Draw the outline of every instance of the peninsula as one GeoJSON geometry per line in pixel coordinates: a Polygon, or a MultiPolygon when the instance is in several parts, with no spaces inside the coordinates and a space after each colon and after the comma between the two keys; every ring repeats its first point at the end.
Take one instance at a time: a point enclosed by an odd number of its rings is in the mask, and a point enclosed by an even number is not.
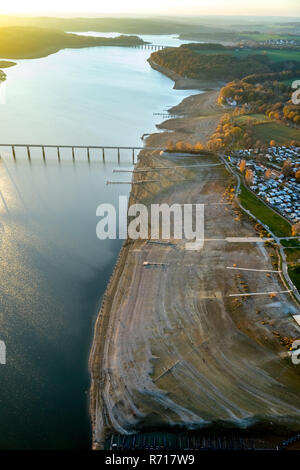
{"type": "Polygon", "coordinates": [[[67,33],[59,30],[24,26],[10,26],[0,28],[0,55],[2,58],[19,59],[28,59],[44,57],[57,52],[62,49],[71,48],[79,48],[105,46],[135,46],[141,44],[145,44],[143,40],[136,36],[119,36],[114,38],[110,38],[89,36],[67,33]]]}

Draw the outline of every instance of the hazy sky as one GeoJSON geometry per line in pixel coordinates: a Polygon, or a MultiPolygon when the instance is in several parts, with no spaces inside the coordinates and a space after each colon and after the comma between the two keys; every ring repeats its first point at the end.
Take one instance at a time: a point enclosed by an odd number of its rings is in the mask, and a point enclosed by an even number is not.
{"type": "Polygon", "coordinates": [[[144,0],[110,0],[105,2],[100,0],[10,0],[0,5],[0,14],[7,14],[21,13],[32,14],[70,14],[74,12],[78,13],[121,14],[184,14],[188,15],[193,14],[244,15],[287,16],[300,16],[300,0],[151,0],[147,2],[144,0]]]}

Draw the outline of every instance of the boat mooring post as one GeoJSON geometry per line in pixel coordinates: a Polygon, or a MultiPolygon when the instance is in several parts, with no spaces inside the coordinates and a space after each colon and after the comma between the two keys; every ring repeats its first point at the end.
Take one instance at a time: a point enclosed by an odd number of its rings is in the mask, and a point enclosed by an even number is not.
{"type": "Polygon", "coordinates": [[[45,162],[45,148],[46,147],[42,146],[42,153],[43,159],[45,162]]]}
{"type": "Polygon", "coordinates": [[[27,150],[28,160],[31,160],[30,149],[29,145],[28,147],[27,145],[27,150]]]}
{"type": "Polygon", "coordinates": [[[13,145],[12,148],[13,159],[16,160],[15,148],[13,145]]]}

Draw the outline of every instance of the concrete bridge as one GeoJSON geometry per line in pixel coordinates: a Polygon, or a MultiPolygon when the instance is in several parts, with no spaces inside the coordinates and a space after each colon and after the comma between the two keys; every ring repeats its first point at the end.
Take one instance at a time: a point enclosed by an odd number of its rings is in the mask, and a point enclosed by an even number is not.
{"type": "MultiPolygon", "coordinates": [[[[132,152],[132,163],[135,164],[135,158],[136,152],[145,149],[145,147],[133,146],[115,146],[95,145],[91,146],[75,145],[67,145],[45,144],[0,144],[0,156],[1,154],[1,149],[10,149],[13,159],[16,160],[17,158],[17,149],[25,149],[27,154],[28,160],[31,160],[31,149],[40,149],[41,157],[46,161],[46,153],[47,149],[56,149],[58,161],[61,159],[61,149],[70,149],[73,161],[76,157],[76,149],[82,149],[86,151],[87,160],[90,161],[91,151],[98,151],[104,162],[105,160],[105,150],[115,150],[117,154],[117,159],[120,163],[121,155],[121,150],[128,150],[132,152]]],[[[151,147],[147,147],[147,150],[164,150],[161,148],[151,147]]]]}
{"type": "Polygon", "coordinates": [[[133,45],[132,47],[141,49],[156,50],[161,50],[168,47],[173,47],[171,46],[160,45],[152,44],[148,44],[147,43],[143,44],[133,45]]]}

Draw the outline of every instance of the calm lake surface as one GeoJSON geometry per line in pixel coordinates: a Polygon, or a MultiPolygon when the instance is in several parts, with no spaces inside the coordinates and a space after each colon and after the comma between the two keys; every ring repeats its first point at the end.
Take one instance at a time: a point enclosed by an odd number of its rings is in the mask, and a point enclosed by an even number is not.
{"type": "MultiPolygon", "coordinates": [[[[13,161],[10,151],[1,151],[0,170],[0,340],[5,341],[7,349],[7,364],[0,367],[0,448],[88,448],[92,440],[88,412],[88,394],[89,386],[88,359],[93,333],[93,327],[103,293],[114,266],[122,241],[101,241],[96,238],[96,209],[99,204],[109,202],[117,205],[119,194],[128,195],[129,185],[104,185],[107,179],[129,181],[131,174],[113,174],[112,170],[117,167],[117,152],[106,152],[107,162],[103,164],[100,152],[92,151],[90,164],[83,152],[77,151],[76,162],[72,162],[70,151],[62,151],[60,164],[54,151],[47,150],[47,162],[43,163],[40,151],[33,151],[31,162],[26,159],[25,151],[17,148],[17,162],[13,161]]],[[[156,71],[152,70],[146,60],[152,51],[131,48],[101,47],[73,50],[64,50],[46,58],[18,62],[17,66],[7,70],[6,103],[0,106],[0,142],[10,143],[88,145],[141,145],[141,134],[155,132],[155,124],[163,120],[152,114],[162,112],[193,92],[172,90],[173,82],[156,71]]],[[[142,36],[146,40],[157,44],[178,45],[182,42],[169,36],[142,36]]],[[[121,152],[121,168],[131,168],[131,152],[121,152]]]]}

